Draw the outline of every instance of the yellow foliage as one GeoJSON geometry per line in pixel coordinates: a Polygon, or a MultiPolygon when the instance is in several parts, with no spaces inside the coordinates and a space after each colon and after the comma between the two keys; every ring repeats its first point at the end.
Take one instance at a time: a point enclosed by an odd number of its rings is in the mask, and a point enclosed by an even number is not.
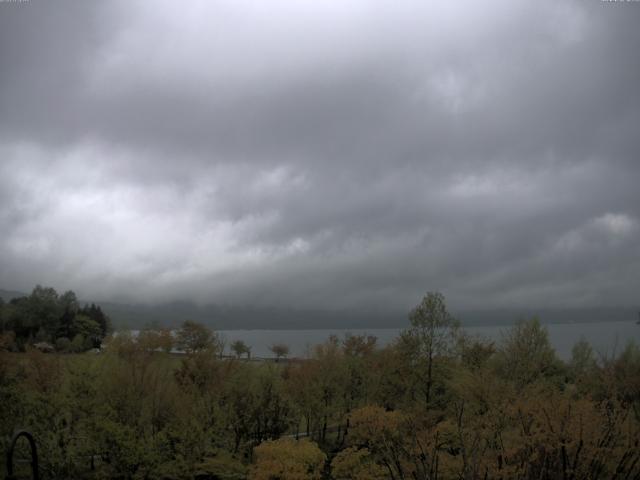
{"type": "Polygon", "coordinates": [[[386,411],[382,408],[377,406],[365,406],[350,413],[350,427],[349,434],[351,443],[358,444],[383,445],[396,442],[403,436],[401,426],[404,419],[403,415],[397,411],[386,411]]]}
{"type": "Polygon", "coordinates": [[[253,480],[309,480],[320,479],[326,456],[315,443],[305,439],[297,440],[286,437],[273,441],[266,441],[254,449],[255,463],[251,468],[249,478],[253,480]]]}
{"type": "Polygon", "coordinates": [[[377,464],[367,448],[358,449],[354,447],[350,447],[338,453],[331,463],[331,470],[333,478],[337,480],[384,480],[389,476],[383,467],[377,464]]]}

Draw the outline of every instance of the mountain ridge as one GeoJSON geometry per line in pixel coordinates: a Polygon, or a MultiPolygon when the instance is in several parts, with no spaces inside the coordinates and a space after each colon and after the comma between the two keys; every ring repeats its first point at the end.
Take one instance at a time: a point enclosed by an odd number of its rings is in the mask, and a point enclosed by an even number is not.
{"type": "MultiPolygon", "coordinates": [[[[112,321],[116,329],[138,329],[151,324],[176,328],[183,320],[193,320],[219,330],[263,329],[278,330],[403,328],[409,325],[408,312],[396,311],[376,311],[313,309],[299,309],[279,307],[261,307],[237,305],[229,306],[214,304],[201,305],[188,301],[175,301],[158,304],[126,303],[88,300],[80,300],[81,304],[98,303],[112,321]]],[[[545,324],[614,321],[637,321],[639,308],[629,307],[584,307],[580,308],[528,308],[453,310],[454,316],[459,319],[463,326],[508,325],[536,316],[545,324]]],[[[28,295],[17,291],[0,289],[0,297],[7,302],[11,298],[28,295]]]]}

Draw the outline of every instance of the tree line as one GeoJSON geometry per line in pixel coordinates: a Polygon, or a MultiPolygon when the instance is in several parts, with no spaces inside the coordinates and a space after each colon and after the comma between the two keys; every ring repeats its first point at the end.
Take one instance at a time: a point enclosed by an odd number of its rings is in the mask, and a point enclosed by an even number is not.
{"type": "Polygon", "coordinates": [[[238,479],[268,480],[318,479],[353,480],[386,479],[586,479],[640,478],[640,348],[632,342],[616,355],[597,355],[584,340],[575,345],[570,361],[561,361],[551,347],[545,327],[534,318],[515,325],[496,343],[467,335],[448,311],[442,294],[428,293],[410,314],[408,326],[395,341],[381,349],[374,336],[333,336],[315,347],[310,359],[285,362],[248,362],[245,349],[239,347],[235,358],[221,359],[221,344],[216,334],[195,322],[185,322],[172,339],[187,353],[177,356],[162,348],[163,332],[150,328],[136,336],[123,334],[107,338],[103,355],[48,355],[29,348],[25,354],[0,353],[0,436],[6,449],[6,438],[16,427],[32,430],[39,444],[43,478],[238,479]]]}
{"type": "Polygon", "coordinates": [[[68,352],[81,352],[100,346],[102,341],[111,331],[111,321],[98,305],[88,304],[81,307],[76,295],[72,290],[59,295],[54,288],[37,285],[29,296],[15,297],[6,303],[0,297],[0,350],[23,351],[29,346],[38,345],[41,349],[68,352]]]}

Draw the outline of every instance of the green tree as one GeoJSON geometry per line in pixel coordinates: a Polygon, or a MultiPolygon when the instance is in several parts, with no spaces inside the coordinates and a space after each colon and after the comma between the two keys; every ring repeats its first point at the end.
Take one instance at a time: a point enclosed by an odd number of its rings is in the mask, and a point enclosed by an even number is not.
{"type": "Polygon", "coordinates": [[[283,382],[280,373],[280,369],[271,364],[264,364],[258,365],[233,362],[220,362],[229,368],[233,368],[233,372],[228,377],[222,393],[221,406],[224,411],[222,416],[226,425],[225,431],[231,432],[231,448],[234,454],[242,450],[248,453],[251,447],[257,445],[264,440],[278,438],[288,429],[292,422],[291,404],[285,393],[283,382]]]}
{"type": "Polygon", "coordinates": [[[504,334],[497,358],[499,371],[503,377],[513,382],[520,388],[542,378],[557,375],[560,371],[560,365],[553,348],[550,343],[547,331],[536,317],[526,321],[519,322],[504,334]]]}
{"type": "Polygon", "coordinates": [[[87,350],[87,346],[86,339],[82,334],[78,333],[73,338],[71,342],[71,350],[76,353],[79,353],[84,351],[87,350]]]}
{"type": "Polygon", "coordinates": [[[81,335],[92,347],[99,347],[102,339],[102,331],[100,326],[96,321],[85,315],[79,314],[74,317],[71,328],[71,332],[74,336],[81,335]]]}
{"type": "Polygon", "coordinates": [[[290,351],[289,346],[283,343],[278,343],[271,345],[269,348],[276,357],[276,361],[280,361],[280,358],[285,358],[289,355],[290,351]]]}
{"type": "Polygon", "coordinates": [[[62,309],[70,311],[74,314],[78,312],[80,308],[78,300],[76,295],[73,291],[69,290],[64,293],[59,297],[58,301],[62,309]]]}
{"type": "Polygon", "coordinates": [[[321,420],[320,441],[325,442],[329,425],[340,420],[342,415],[349,409],[346,390],[347,386],[347,370],[338,337],[332,334],[324,343],[315,346],[313,357],[316,367],[314,382],[315,388],[319,395],[320,407],[315,413],[321,420]]]}
{"type": "Polygon", "coordinates": [[[231,350],[233,351],[237,358],[240,358],[241,356],[246,354],[249,359],[251,355],[251,349],[244,341],[240,340],[234,340],[230,345],[231,350]]]}
{"type": "Polygon", "coordinates": [[[431,401],[434,373],[434,359],[438,356],[448,354],[452,352],[459,324],[447,309],[444,296],[438,292],[430,292],[425,295],[420,303],[409,313],[410,326],[403,334],[405,345],[412,350],[419,363],[424,364],[424,391],[427,404],[431,401]]]}
{"type": "Polygon", "coordinates": [[[583,338],[575,344],[572,349],[572,356],[568,365],[568,369],[571,380],[582,386],[586,383],[594,382],[592,377],[597,373],[597,364],[593,350],[590,344],[583,338]]]}
{"type": "Polygon", "coordinates": [[[10,330],[14,332],[17,345],[22,351],[29,344],[39,341],[53,342],[60,337],[73,338],[80,333],[93,346],[98,346],[110,328],[110,321],[100,308],[94,305],[80,309],[76,295],[73,291],[68,291],[59,296],[54,288],[37,285],[29,296],[14,298],[0,312],[3,330],[10,330]]]}
{"type": "Polygon", "coordinates": [[[462,364],[471,370],[478,370],[485,366],[496,352],[494,343],[479,337],[473,337],[467,334],[463,333],[458,336],[457,349],[462,364]]]}
{"type": "Polygon", "coordinates": [[[372,385],[373,381],[372,376],[373,365],[372,365],[377,339],[375,336],[355,335],[346,335],[342,342],[342,353],[344,357],[340,362],[343,366],[345,372],[344,379],[344,405],[345,413],[348,413],[362,402],[366,403],[372,393],[373,388],[372,385]]]}
{"type": "Polygon", "coordinates": [[[112,331],[112,327],[110,318],[105,314],[99,305],[93,303],[89,306],[85,305],[85,307],[78,312],[89,317],[95,321],[99,324],[102,332],[103,337],[111,333],[112,331]]]}
{"type": "Polygon", "coordinates": [[[48,287],[44,287],[37,285],[34,289],[29,297],[29,313],[32,317],[33,323],[44,328],[50,336],[54,336],[56,333],[58,321],[62,312],[62,308],[59,302],[59,296],[55,289],[48,287]]]}
{"type": "Polygon", "coordinates": [[[217,335],[211,330],[202,324],[192,321],[187,320],[182,323],[181,328],[177,331],[176,338],[176,345],[181,349],[188,353],[193,353],[205,350],[219,350],[219,340],[217,335]]]}
{"type": "Polygon", "coordinates": [[[17,341],[23,345],[32,342],[38,331],[42,328],[48,336],[54,337],[58,328],[58,324],[62,311],[58,299],[58,294],[53,288],[37,285],[29,296],[11,299],[7,324],[8,329],[15,331],[17,341]]]}

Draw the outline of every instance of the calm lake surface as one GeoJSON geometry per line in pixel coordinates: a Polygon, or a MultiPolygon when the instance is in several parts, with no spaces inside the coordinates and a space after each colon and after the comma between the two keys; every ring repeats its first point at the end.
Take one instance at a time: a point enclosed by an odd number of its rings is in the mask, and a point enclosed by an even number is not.
{"type": "MultiPolygon", "coordinates": [[[[251,347],[253,357],[273,357],[268,347],[275,343],[284,343],[290,347],[292,357],[309,357],[313,345],[324,342],[332,333],[341,337],[348,333],[356,335],[365,334],[377,336],[379,346],[386,345],[399,335],[400,329],[348,329],[344,330],[334,329],[318,329],[314,330],[223,330],[218,332],[227,341],[227,351],[230,341],[242,340],[251,347]]],[[[640,326],[633,322],[592,322],[586,323],[546,324],[550,340],[559,356],[565,360],[570,358],[573,345],[582,338],[588,341],[597,353],[609,355],[620,352],[630,340],[640,343],[640,326]]],[[[509,326],[476,326],[463,328],[471,335],[478,335],[487,339],[499,342],[509,326]]]]}

